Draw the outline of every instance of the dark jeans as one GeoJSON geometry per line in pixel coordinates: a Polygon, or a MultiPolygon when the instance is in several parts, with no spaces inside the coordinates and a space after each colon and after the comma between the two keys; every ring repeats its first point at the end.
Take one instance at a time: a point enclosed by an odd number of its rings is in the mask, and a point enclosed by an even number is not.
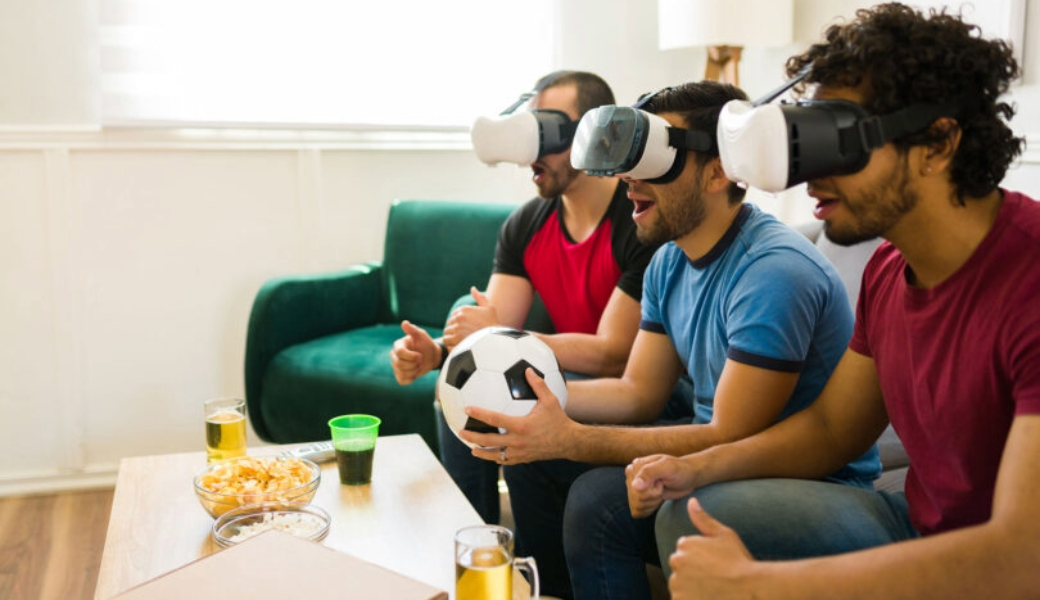
{"type": "MultiPolygon", "coordinates": [[[[564,552],[565,539],[573,532],[581,532],[604,524],[591,522],[619,506],[628,515],[627,496],[622,467],[615,468],[621,474],[620,485],[614,479],[591,485],[586,491],[578,492],[576,486],[600,470],[593,465],[562,460],[552,460],[505,467],[503,471],[509,490],[516,531],[516,555],[535,557],[539,570],[542,593],[564,599],[576,598],[577,587],[572,591],[571,579],[574,574],[567,571],[570,563],[564,552]],[[571,521],[572,507],[574,505],[595,507],[596,514],[571,521]]],[[[677,385],[658,423],[689,423],[692,419],[692,383],[684,376],[677,385]]],[[[645,528],[649,552],[653,552],[653,524],[651,520],[635,527],[645,528]]],[[[598,476],[588,480],[598,482],[598,476]]]]}
{"type": "MultiPolygon", "coordinates": [[[[715,484],[694,492],[704,508],[716,518],[736,531],[756,558],[764,560],[781,560],[836,554],[911,538],[917,535],[909,523],[904,497],[838,483],[785,479],[764,479],[715,484]]],[[[686,500],[666,502],[654,518],[634,519],[629,513],[623,467],[600,467],[583,474],[572,484],[564,520],[564,540],[575,599],[608,599],[647,600],[651,599],[645,564],[658,564],[668,573],[667,561],[679,537],[696,533],[686,513],[686,500]]]]}
{"type": "Polygon", "coordinates": [[[483,460],[472,456],[470,448],[457,438],[448,426],[439,405],[436,410],[437,415],[440,453],[442,464],[485,523],[498,525],[500,517],[499,493],[498,489],[499,467],[497,463],[483,460]]]}

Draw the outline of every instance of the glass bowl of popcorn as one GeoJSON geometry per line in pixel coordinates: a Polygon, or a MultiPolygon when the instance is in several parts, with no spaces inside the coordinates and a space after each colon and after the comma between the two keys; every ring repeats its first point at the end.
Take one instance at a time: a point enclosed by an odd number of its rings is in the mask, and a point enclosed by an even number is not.
{"type": "Polygon", "coordinates": [[[261,457],[245,456],[212,463],[195,476],[193,484],[197,496],[204,509],[215,518],[241,506],[269,502],[307,504],[312,500],[320,484],[320,467],[308,459],[275,456],[261,457]]]}
{"type": "Polygon", "coordinates": [[[279,531],[312,541],[320,541],[328,535],[331,519],[329,514],[319,507],[295,502],[266,502],[245,505],[229,510],[215,520],[212,529],[213,538],[219,546],[226,547],[239,543],[256,535],[271,530],[279,531]]]}

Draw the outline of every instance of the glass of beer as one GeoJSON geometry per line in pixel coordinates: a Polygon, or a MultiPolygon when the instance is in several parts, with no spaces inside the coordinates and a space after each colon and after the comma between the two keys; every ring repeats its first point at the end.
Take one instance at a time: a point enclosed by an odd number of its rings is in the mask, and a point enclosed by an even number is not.
{"type": "Polygon", "coordinates": [[[204,402],[206,431],[207,462],[210,463],[246,455],[246,407],[244,399],[236,398],[217,398],[204,402]]]}
{"type": "Polygon", "coordinates": [[[455,538],[456,591],[455,600],[513,600],[513,566],[526,571],[531,585],[531,600],[536,600],[540,594],[537,566],[533,558],[513,557],[513,534],[509,529],[494,525],[476,525],[457,530],[455,538]]]}

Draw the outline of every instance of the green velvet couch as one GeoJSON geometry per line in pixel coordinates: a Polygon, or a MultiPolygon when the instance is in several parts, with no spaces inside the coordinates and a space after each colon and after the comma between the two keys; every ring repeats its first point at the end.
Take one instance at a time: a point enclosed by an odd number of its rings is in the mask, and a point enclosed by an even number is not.
{"type": "Polygon", "coordinates": [[[405,387],[395,381],[388,357],[393,342],[402,335],[399,323],[406,318],[438,337],[451,307],[473,285],[483,288],[490,274],[498,228],[516,206],[465,202],[398,200],[389,209],[383,260],[359,264],[338,272],[276,278],[265,283],[256,295],[249,320],[245,356],[245,390],[251,426],[262,439],[280,444],[329,439],[327,420],[339,414],[368,413],[382,418],[381,434],[419,433],[436,452],[436,428],[433,402],[436,371],[405,387]]]}

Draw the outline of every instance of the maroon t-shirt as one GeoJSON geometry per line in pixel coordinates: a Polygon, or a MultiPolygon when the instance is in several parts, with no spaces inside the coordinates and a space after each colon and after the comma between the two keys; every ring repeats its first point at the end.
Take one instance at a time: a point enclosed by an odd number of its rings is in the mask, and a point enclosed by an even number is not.
{"type": "Polygon", "coordinates": [[[594,333],[615,286],[637,301],[641,299],[643,273],[656,247],[647,246],[637,240],[631,216],[633,205],[627,198],[625,183],[620,183],[601,221],[593,233],[580,243],[574,241],[563,225],[561,199],[533,199],[517,209],[501,228],[495,253],[494,272],[527,278],[541,298],[557,333],[594,333]]]}
{"type": "Polygon", "coordinates": [[[965,264],[939,285],[929,290],[909,286],[906,277],[907,265],[898,250],[887,242],[879,247],[865,269],[851,349],[874,359],[889,418],[905,447],[911,463],[905,488],[913,525],[925,535],[983,523],[990,518],[997,471],[1014,416],[1040,413],[1040,205],[1022,194],[1004,191],[1004,201],[991,231],[965,264]]]}

